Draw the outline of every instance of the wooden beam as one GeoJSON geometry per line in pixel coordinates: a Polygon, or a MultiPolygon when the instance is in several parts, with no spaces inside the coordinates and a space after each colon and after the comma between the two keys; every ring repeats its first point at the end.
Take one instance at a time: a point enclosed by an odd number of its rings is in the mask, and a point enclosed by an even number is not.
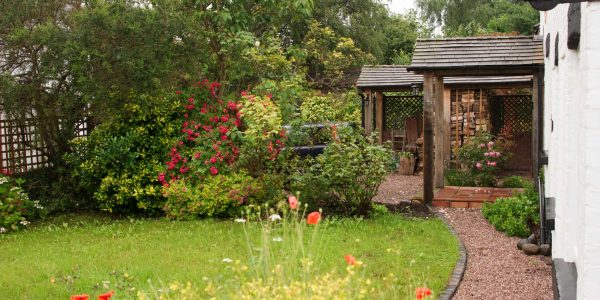
{"type": "Polygon", "coordinates": [[[416,74],[422,74],[435,72],[436,75],[445,76],[512,76],[531,75],[537,72],[540,66],[536,66],[513,68],[507,68],[501,66],[497,68],[486,68],[480,67],[439,69],[433,69],[429,70],[408,68],[408,71],[412,71],[416,74]]]}
{"type": "Polygon", "coordinates": [[[376,107],[376,120],[377,138],[377,142],[380,144],[384,143],[383,142],[383,120],[384,116],[383,107],[383,94],[380,90],[375,93],[376,107]]]}
{"type": "Polygon", "coordinates": [[[542,80],[537,73],[533,75],[532,86],[532,99],[533,103],[532,118],[532,178],[537,178],[539,154],[540,149],[539,145],[539,136],[541,133],[539,123],[539,113],[540,109],[539,104],[539,80],[542,80]]]}
{"type": "Polygon", "coordinates": [[[424,204],[431,205],[433,200],[433,187],[434,183],[433,172],[433,116],[434,106],[433,102],[434,98],[434,82],[432,73],[425,73],[423,87],[424,92],[423,101],[423,150],[424,154],[423,171],[423,198],[424,204]]]}
{"type": "Polygon", "coordinates": [[[365,105],[364,107],[365,133],[368,137],[369,136],[371,135],[373,130],[372,125],[373,121],[372,118],[373,114],[372,109],[372,92],[368,89],[365,93],[365,105]]]}
{"type": "Polygon", "coordinates": [[[451,157],[451,88],[444,86],[444,132],[444,157],[445,161],[450,161],[451,157]]]}
{"type": "Polygon", "coordinates": [[[436,188],[440,188],[444,186],[444,166],[446,137],[445,126],[446,128],[445,120],[446,110],[445,112],[444,97],[444,82],[442,76],[434,76],[433,80],[434,82],[434,95],[433,99],[434,109],[434,163],[434,185],[436,188]]]}

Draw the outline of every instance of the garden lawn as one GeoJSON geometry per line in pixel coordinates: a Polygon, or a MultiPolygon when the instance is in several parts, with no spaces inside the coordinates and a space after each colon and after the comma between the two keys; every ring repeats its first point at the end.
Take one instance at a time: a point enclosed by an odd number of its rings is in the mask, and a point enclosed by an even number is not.
{"type": "MultiPolygon", "coordinates": [[[[67,299],[69,295],[83,293],[97,295],[107,289],[103,285],[108,284],[111,289],[115,289],[115,283],[127,283],[139,289],[150,289],[150,281],[154,287],[176,281],[184,283],[189,282],[201,292],[207,283],[203,278],[217,279],[230,276],[229,263],[222,261],[227,258],[247,262],[248,253],[243,224],[232,221],[208,220],[173,222],[162,219],[122,219],[114,220],[104,216],[71,215],[58,217],[50,221],[38,224],[26,231],[0,235],[0,293],[3,299],[67,299]],[[121,275],[111,275],[115,271],[121,275]]],[[[320,270],[344,273],[346,269],[345,254],[351,254],[364,263],[367,277],[372,281],[375,287],[382,284],[383,277],[391,273],[400,278],[395,293],[378,296],[383,298],[414,297],[414,287],[427,285],[437,296],[444,289],[458,257],[458,245],[456,240],[439,219],[408,219],[399,215],[386,215],[370,219],[339,219],[325,220],[319,229],[320,242],[319,257],[315,262],[320,270]]],[[[256,225],[246,224],[250,236],[261,234],[256,225]]],[[[118,294],[122,300],[123,293],[116,289],[118,294]]],[[[221,293],[227,295],[227,289],[221,293]]]]}

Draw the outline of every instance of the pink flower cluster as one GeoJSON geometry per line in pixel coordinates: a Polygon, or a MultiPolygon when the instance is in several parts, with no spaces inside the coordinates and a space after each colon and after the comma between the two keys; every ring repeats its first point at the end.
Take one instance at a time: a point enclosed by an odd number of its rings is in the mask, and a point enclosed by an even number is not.
{"type": "Polygon", "coordinates": [[[220,84],[216,82],[209,83],[206,79],[196,84],[192,89],[185,91],[176,91],[176,95],[182,97],[182,109],[183,120],[180,132],[182,133],[181,139],[171,150],[168,155],[170,159],[166,163],[166,171],[158,174],[158,181],[168,187],[170,182],[185,178],[199,179],[208,175],[216,175],[235,162],[239,154],[239,145],[232,138],[237,132],[238,128],[242,126],[241,115],[239,111],[240,107],[236,102],[225,102],[217,97],[220,84]]]}
{"type": "Polygon", "coordinates": [[[486,160],[484,161],[477,162],[475,165],[476,169],[481,170],[486,166],[491,167],[496,167],[498,163],[498,162],[493,160],[493,158],[497,158],[502,156],[501,152],[495,151],[494,148],[495,143],[493,141],[489,141],[487,144],[483,143],[479,144],[479,148],[487,148],[487,151],[482,154],[486,157],[486,160]]]}

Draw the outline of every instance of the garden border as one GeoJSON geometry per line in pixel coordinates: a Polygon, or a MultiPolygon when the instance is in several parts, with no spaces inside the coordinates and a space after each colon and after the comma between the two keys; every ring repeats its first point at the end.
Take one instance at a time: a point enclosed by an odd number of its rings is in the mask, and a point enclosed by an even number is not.
{"type": "Polygon", "coordinates": [[[428,206],[431,211],[443,221],[449,230],[455,237],[459,244],[459,258],[454,268],[450,279],[444,291],[438,298],[440,300],[448,300],[452,299],[458,288],[463,278],[466,268],[468,259],[468,255],[465,247],[463,243],[454,228],[446,217],[437,210],[432,207],[428,206]]]}

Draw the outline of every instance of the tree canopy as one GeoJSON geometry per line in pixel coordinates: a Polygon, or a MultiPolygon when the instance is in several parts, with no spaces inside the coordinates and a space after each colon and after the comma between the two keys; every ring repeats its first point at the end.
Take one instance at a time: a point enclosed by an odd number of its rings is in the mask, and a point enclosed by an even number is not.
{"type": "Polygon", "coordinates": [[[481,34],[500,33],[529,35],[534,34],[535,26],[539,21],[539,13],[527,3],[523,1],[513,0],[415,0],[418,7],[424,20],[431,26],[440,26],[445,36],[469,36],[481,34]]]}

